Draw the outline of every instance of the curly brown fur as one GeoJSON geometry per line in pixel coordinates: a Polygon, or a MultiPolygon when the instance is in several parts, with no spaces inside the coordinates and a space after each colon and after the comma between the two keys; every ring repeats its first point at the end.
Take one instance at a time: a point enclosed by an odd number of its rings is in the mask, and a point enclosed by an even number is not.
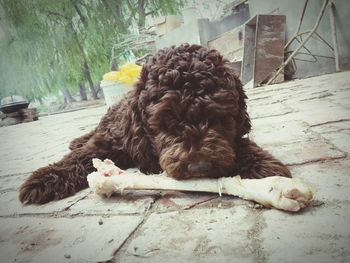
{"type": "Polygon", "coordinates": [[[290,172],[284,165],[244,136],[249,133],[251,126],[245,103],[246,96],[240,81],[234,74],[227,61],[215,50],[210,50],[202,46],[185,44],[178,47],[174,47],[158,51],[143,67],[140,78],[134,89],[120,102],[108,110],[95,130],[86,135],[74,140],[70,145],[71,152],[58,162],[35,171],[20,188],[20,200],[25,203],[43,203],[71,195],[87,186],[86,175],[93,171],[91,158],[109,158],[122,168],[136,167],[145,173],[157,173],[164,170],[171,176],[178,179],[184,179],[196,177],[215,177],[241,175],[246,178],[258,178],[277,175],[290,177],[290,172]]]}

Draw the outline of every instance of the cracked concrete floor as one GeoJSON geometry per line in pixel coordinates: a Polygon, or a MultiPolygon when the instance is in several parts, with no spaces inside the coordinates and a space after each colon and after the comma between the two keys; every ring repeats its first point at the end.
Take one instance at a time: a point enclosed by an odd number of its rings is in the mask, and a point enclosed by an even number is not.
{"type": "Polygon", "coordinates": [[[253,130],[250,136],[262,146],[289,165],[294,176],[302,178],[317,190],[317,203],[298,214],[291,214],[271,209],[261,209],[250,202],[231,197],[219,197],[207,194],[149,191],[127,192],[123,195],[104,200],[85,190],[70,198],[40,206],[22,206],[17,199],[19,184],[35,169],[61,158],[66,152],[70,140],[92,129],[106,110],[102,107],[43,117],[35,122],[0,128],[1,147],[0,160],[0,262],[178,262],[350,262],[350,256],[350,141],[350,72],[343,72],[259,88],[247,91],[249,98],[248,108],[253,122],[253,130]]]}

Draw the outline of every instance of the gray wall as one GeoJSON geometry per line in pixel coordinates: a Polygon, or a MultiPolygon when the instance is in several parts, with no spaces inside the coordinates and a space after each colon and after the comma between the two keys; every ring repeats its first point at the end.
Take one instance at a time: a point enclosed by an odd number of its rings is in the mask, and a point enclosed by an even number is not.
{"type": "Polygon", "coordinates": [[[217,21],[209,21],[209,19],[199,19],[187,24],[184,24],[180,27],[164,35],[156,40],[156,48],[158,49],[169,46],[174,45],[178,45],[182,43],[199,44],[207,46],[208,41],[218,36],[223,33],[243,24],[249,19],[249,7],[245,4],[241,4],[233,15],[228,16],[221,20],[217,21]]]}
{"type": "Polygon", "coordinates": [[[201,41],[201,44],[207,46],[208,41],[214,38],[243,24],[250,19],[249,12],[249,7],[247,4],[243,4],[238,6],[236,11],[232,14],[228,16],[221,20],[215,21],[210,22],[209,19],[205,19],[199,20],[199,25],[201,41]]]}
{"type": "MultiPolygon", "coordinates": [[[[276,13],[286,15],[287,23],[286,41],[288,41],[294,33],[298,24],[299,20],[305,0],[249,0],[249,5],[251,17],[255,16],[257,14],[267,14],[275,11],[276,13]]],[[[337,0],[334,1],[336,9],[336,21],[338,45],[340,57],[340,66],[341,70],[350,70],[350,21],[349,17],[350,5],[350,0],[337,0]]],[[[324,58],[318,58],[318,61],[314,63],[308,62],[297,61],[297,71],[294,77],[304,77],[318,75],[325,73],[330,73],[335,71],[335,66],[334,59],[324,58]]],[[[324,0],[309,0],[301,30],[303,31],[313,28],[324,0]]],[[[322,19],[317,32],[333,46],[330,27],[329,7],[327,7],[324,17],[322,19]]],[[[310,39],[306,46],[315,54],[329,56],[334,56],[333,52],[322,42],[314,39],[310,39]]],[[[296,46],[295,44],[291,46],[290,50],[294,50],[296,46]]],[[[302,58],[310,58],[304,56],[302,58]]]]}
{"type": "Polygon", "coordinates": [[[173,45],[177,45],[187,42],[185,43],[196,44],[201,44],[200,40],[199,29],[198,21],[195,21],[195,22],[183,25],[182,26],[171,31],[157,39],[156,40],[156,48],[158,49],[166,47],[169,47],[173,45]]]}

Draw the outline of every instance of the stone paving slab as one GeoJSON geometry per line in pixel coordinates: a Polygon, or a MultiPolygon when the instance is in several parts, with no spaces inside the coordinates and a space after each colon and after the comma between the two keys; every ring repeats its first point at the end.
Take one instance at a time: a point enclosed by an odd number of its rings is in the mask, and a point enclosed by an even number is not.
{"type": "Polygon", "coordinates": [[[311,130],[315,132],[323,134],[324,133],[336,132],[341,131],[350,131],[350,121],[340,121],[336,122],[333,122],[317,126],[312,127],[311,130]]]}
{"type": "Polygon", "coordinates": [[[263,217],[265,227],[264,227],[260,236],[261,240],[261,247],[268,262],[349,262],[350,256],[350,236],[349,232],[350,212],[350,204],[340,204],[334,203],[320,207],[308,209],[302,213],[293,215],[275,210],[269,210],[264,212],[263,217]]]}
{"type": "Polygon", "coordinates": [[[350,97],[350,72],[343,72],[248,90],[248,109],[252,117],[253,131],[249,137],[289,165],[294,176],[302,178],[317,190],[316,202],[301,213],[295,215],[271,209],[262,209],[259,205],[233,197],[209,194],[151,191],[127,191],[108,200],[99,197],[86,190],[70,198],[40,206],[23,206],[17,199],[17,189],[31,171],[59,159],[66,153],[71,140],[92,130],[106,110],[106,106],[44,117],[35,122],[0,128],[1,153],[0,158],[0,236],[0,262],[38,262],[93,262],[110,259],[114,262],[258,262],[348,262],[350,258],[350,200],[349,196],[350,182],[349,134],[350,128],[350,108],[347,102],[350,97]]]}
{"type": "Polygon", "coordinates": [[[155,209],[158,212],[156,213],[175,211],[185,210],[200,206],[202,204],[207,203],[214,199],[218,199],[216,198],[220,197],[216,194],[200,193],[196,193],[168,191],[163,194],[156,204],[155,209]]]}
{"type": "Polygon", "coordinates": [[[51,162],[58,161],[64,154],[68,153],[68,146],[70,141],[75,138],[81,136],[94,128],[98,123],[101,117],[106,111],[106,107],[97,107],[80,111],[64,113],[50,116],[40,117],[39,121],[27,123],[23,123],[15,126],[1,127],[0,132],[1,149],[2,153],[0,157],[0,176],[21,173],[28,173],[51,162]]]}
{"type": "Polygon", "coordinates": [[[250,107],[248,106],[248,111],[251,119],[261,118],[265,117],[274,116],[285,115],[283,114],[291,113],[293,110],[285,105],[281,103],[273,103],[275,104],[271,104],[265,105],[266,104],[260,105],[254,105],[250,107]]]}
{"type": "Polygon", "coordinates": [[[123,243],[142,221],[142,217],[138,216],[114,216],[106,218],[102,218],[98,216],[90,217],[60,218],[23,217],[19,218],[0,218],[0,225],[7,225],[0,228],[0,252],[1,262],[5,263],[10,262],[55,262],[59,263],[66,262],[98,262],[110,260],[114,253],[123,243]]]}
{"type": "Polygon", "coordinates": [[[288,101],[293,102],[302,102],[314,99],[327,99],[327,97],[334,96],[338,90],[334,89],[331,87],[324,85],[319,85],[312,79],[313,83],[307,83],[308,79],[302,80],[302,84],[297,84],[298,80],[277,85],[270,86],[267,88],[257,88],[252,90],[248,90],[249,99],[248,104],[251,105],[264,105],[271,104],[288,101]],[[291,83],[294,85],[287,85],[291,83]]]}
{"type": "Polygon", "coordinates": [[[22,156],[16,154],[11,160],[11,155],[6,157],[0,161],[0,178],[3,176],[13,175],[20,174],[27,174],[41,167],[46,166],[50,163],[60,160],[68,151],[68,145],[63,145],[58,147],[53,146],[51,147],[45,147],[40,151],[38,148],[38,153],[32,155],[27,153],[31,149],[36,150],[37,148],[28,147],[26,151],[27,155],[23,154],[22,156]]]}
{"type": "Polygon", "coordinates": [[[278,147],[280,145],[296,143],[318,139],[320,136],[309,131],[309,126],[305,122],[299,121],[278,121],[274,122],[272,121],[267,122],[263,119],[259,120],[256,119],[252,121],[253,127],[249,137],[255,141],[259,144],[263,146],[269,145],[278,147]]]}
{"type": "Polygon", "coordinates": [[[103,215],[116,214],[120,215],[127,214],[143,214],[148,211],[155,199],[157,193],[149,191],[128,191],[124,190],[123,194],[115,194],[109,198],[103,198],[93,193],[91,193],[82,200],[71,206],[68,212],[73,214],[78,213],[89,215],[90,214],[105,214],[103,215]]]}
{"type": "Polygon", "coordinates": [[[332,109],[332,111],[340,110],[339,109],[335,103],[326,100],[312,99],[313,100],[301,101],[289,101],[283,102],[286,104],[295,111],[298,112],[305,112],[305,114],[309,112],[319,108],[320,104],[322,105],[322,108],[326,108],[327,110],[332,109]]]}
{"type": "Polygon", "coordinates": [[[19,189],[20,185],[23,181],[23,179],[28,177],[32,173],[22,173],[24,174],[19,173],[19,174],[3,176],[1,177],[0,175],[0,193],[2,193],[10,191],[14,191],[19,189]]]}
{"type": "Polygon", "coordinates": [[[296,113],[294,113],[291,117],[307,122],[310,126],[315,126],[320,125],[326,123],[340,121],[346,120],[350,120],[349,110],[348,110],[344,108],[337,107],[327,108],[318,107],[318,108],[313,109],[306,112],[296,113]]]}
{"type": "MultiPolygon", "coordinates": [[[[350,171],[350,159],[340,159],[338,160],[330,160],[322,162],[312,163],[307,164],[298,166],[291,167],[291,171],[294,176],[300,178],[304,180],[313,187],[316,191],[317,200],[321,201],[327,204],[329,202],[349,202],[350,179],[349,181],[350,171]]],[[[349,231],[350,229],[350,222],[349,224],[349,231]]]]}
{"type": "MultiPolygon", "coordinates": [[[[316,126],[334,122],[345,121],[349,121],[350,117],[349,110],[343,107],[335,106],[328,108],[324,108],[320,107],[311,109],[313,110],[303,111],[299,112],[297,111],[287,114],[279,116],[270,116],[266,118],[256,119],[253,120],[253,123],[267,123],[269,122],[274,123],[282,121],[282,122],[297,121],[302,121],[306,123],[311,126],[316,126]]],[[[292,104],[288,105],[293,108],[292,104]]]]}
{"type": "Polygon", "coordinates": [[[338,149],[333,145],[321,140],[311,140],[306,142],[302,141],[303,142],[289,144],[279,145],[278,147],[274,146],[264,145],[264,149],[268,151],[279,159],[286,164],[291,165],[300,164],[318,161],[322,160],[344,158],[348,154],[338,149]]]}
{"type": "Polygon", "coordinates": [[[191,210],[158,214],[154,213],[150,215],[146,222],[136,231],[134,236],[130,243],[125,246],[115,259],[115,262],[253,262],[257,259],[254,253],[254,241],[249,238],[249,231],[255,228],[254,217],[251,216],[250,211],[238,206],[230,209],[203,209],[191,210]],[[237,222],[245,222],[241,224],[237,222]]]}
{"type": "Polygon", "coordinates": [[[336,100],[336,102],[340,105],[347,109],[350,109],[350,97],[343,97],[336,100]]]}
{"type": "Polygon", "coordinates": [[[38,206],[39,205],[24,205],[19,202],[18,197],[18,191],[11,191],[0,193],[0,216],[15,216],[23,214],[49,214],[54,213],[65,210],[69,207],[73,205],[73,204],[87,196],[92,190],[86,189],[81,191],[75,195],[61,200],[38,206]]]}
{"type": "Polygon", "coordinates": [[[350,153],[350,131],[340,131],[336,133],[331,133],[323,134],[321,135],[325,138],[339,149],[345,152],[350,153]]]}

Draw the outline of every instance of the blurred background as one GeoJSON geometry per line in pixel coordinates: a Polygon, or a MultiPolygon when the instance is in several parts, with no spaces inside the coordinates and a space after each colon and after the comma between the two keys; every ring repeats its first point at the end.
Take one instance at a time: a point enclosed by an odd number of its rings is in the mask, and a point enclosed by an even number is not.
{"type": "Polygon", "coordinates": [[[59,112],[93,103],[106,103],[103,99],[107,91],[102,85],[117,80],[111,75],[105,79],[106,73],[119,71],[128,63],[142,65],[157,49],[183,43],[199,44],[219,50],[231,63],[237,75],[241,78],[246,89],[253,88],[269,83],[275,83],[296,78],[302,78],[336,72],[350,70],[350,36],[348,14],[350,4],[349,0],[160,0],[0,0],[0,93],[1,107],[10,103],[27,105],[34,110],[17,113],[14,109],[5,116],[11,125],[17,115],[26,120],[35,120],[38,114],[59,112]],[[286,65],[281,67],[286,60],[286,65]]]}
{"type": "MultiPolygon", "coordinates": [[[[222,14],[226,1],[142,0],[62,0],[58,1],[44,0],[0,0],[0,99],[10,96],[18,95],[28,101],[41,112],[60,110],[77,101],[95,100],[103,97],[100,86],[100,82],[104,74],[112,70],[118,70],[120,66],[128,62],[135,62],[141,64],[144,58],[156,51],[155,41],[157,37],[156,28],[156,23],[161,24],[165,16],[178,17],[184,8],[196,6],[196,16],[216,19],[222,14]]],[[[179,21],[174,18],[173,28],[179,21]]]]}

